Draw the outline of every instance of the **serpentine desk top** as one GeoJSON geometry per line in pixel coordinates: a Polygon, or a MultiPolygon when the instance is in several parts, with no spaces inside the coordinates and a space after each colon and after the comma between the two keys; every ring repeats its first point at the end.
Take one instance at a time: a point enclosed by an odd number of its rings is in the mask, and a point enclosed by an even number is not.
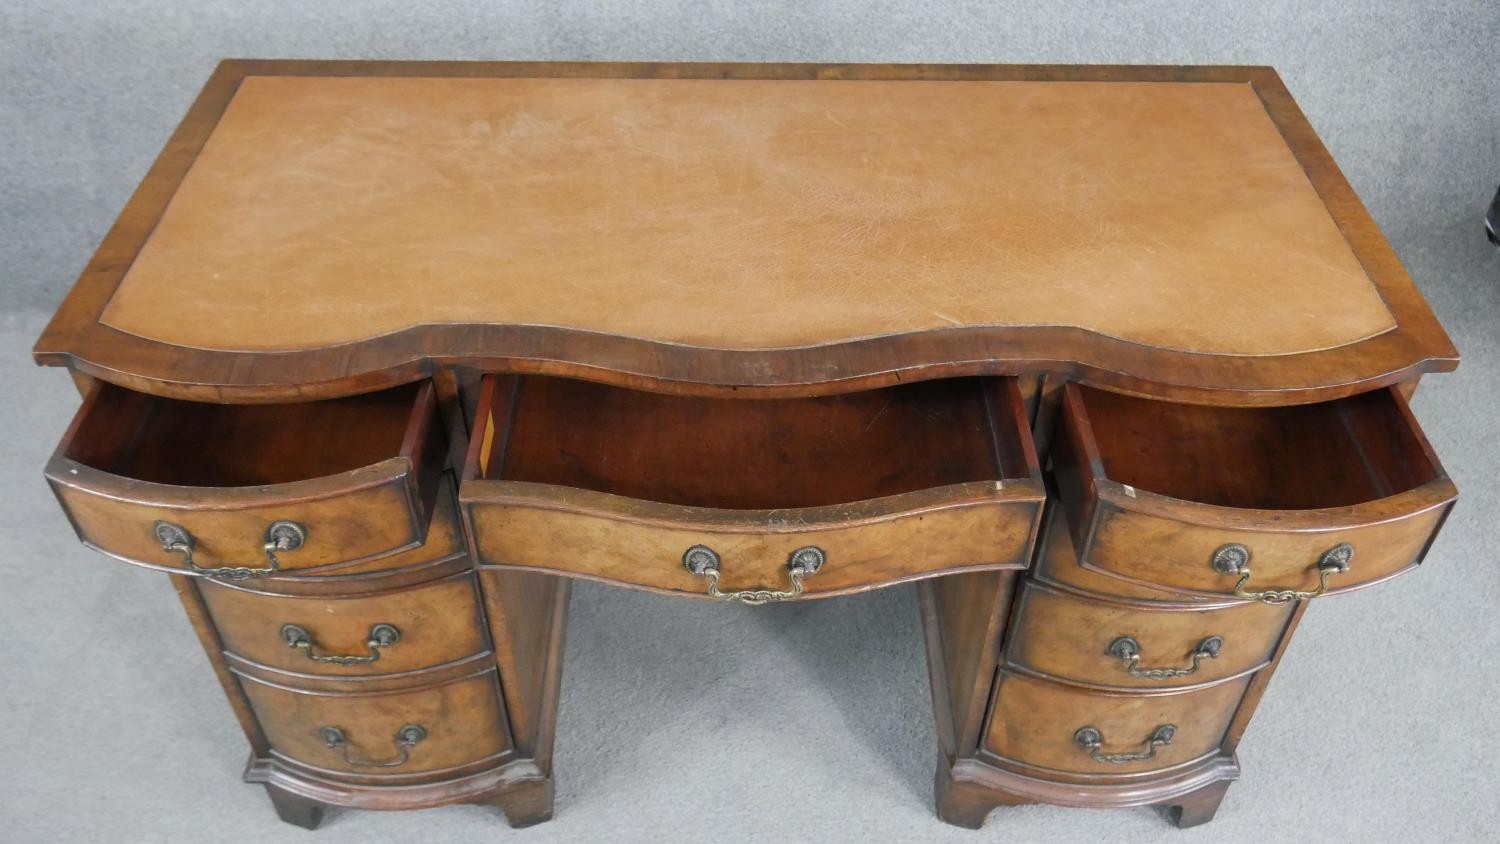
{"type": "Polygon", "coordinates": [[[240,401],[341,394],[419,378],[440,364],[565,374],[672,392],[818,393],[948,374],[1055,371],[1118,390],[1187,400],[1254,404],[1331,398],[1456,365],[1456,351],[1274,72],[1265,68],[648,65],[227,61],[220,66],[36,347],[36,358],[154,393],[240,401]]]}

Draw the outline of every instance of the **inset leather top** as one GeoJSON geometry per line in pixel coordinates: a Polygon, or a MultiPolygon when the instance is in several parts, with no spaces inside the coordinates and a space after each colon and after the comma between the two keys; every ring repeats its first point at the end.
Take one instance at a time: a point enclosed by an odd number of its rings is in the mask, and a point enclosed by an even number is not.
{"type": "Polygon", "coordinates": [[[669,389],[740,387],[819,392],[823,385],[994,369],[1077,368],[1082,377],[1137,392],[1339,392],[1415,369],[1452,368],[1453,349],[1275,76],[1265,69],[821,68],[797,66],[648,66],[286,63],[228,63],[220,69],[36,351],[143,389],[254,399],[293,388],[328,394],[411,377],[438,360],[530,368],[669,389]]]}

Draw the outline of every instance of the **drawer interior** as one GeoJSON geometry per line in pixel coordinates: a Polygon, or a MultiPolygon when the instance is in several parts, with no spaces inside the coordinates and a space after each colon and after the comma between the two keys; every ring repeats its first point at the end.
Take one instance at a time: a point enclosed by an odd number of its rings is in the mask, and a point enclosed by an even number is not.
{"type": "Polygon", "coordinates": [[[100,382],[60,450],[65,457],[115,475],[161,484],[209,487],[251,486],[289,482],[342,473],[383,461],[402,453],[422,384],[416,383],[368,394],[321,401],[268,404],[218,404],[161,398],[100,382]]]}
{"type": "Polygon", "coordinates": [[[1176,404],[1118,394],[1069,384],[1071,412],[1081,409],[1083,417],[1072,420],[1091,436],[1106,477],[1142,490],[1181,499],[1229,507],[1267,509],[1314,509],[1355,505],[1410,490],[1442,476],[1442,471],[1400,395],[1392,390],[1379,390],[1331,402],[1279,407],[1224,407],[1176,404]]]}
{"type": "Polygon", "coordinates": [[[650,393],[564,378],[495,376],[484,436],[488,437],[471,470],[479,477],[581,488],[662,503],[732,509],[811,507],[845,503],[966,482],[1036,477],[1036,461],[1014,379],[994,377],[935,380],[834,396],[766,399],[685,397],[650,393]]]}

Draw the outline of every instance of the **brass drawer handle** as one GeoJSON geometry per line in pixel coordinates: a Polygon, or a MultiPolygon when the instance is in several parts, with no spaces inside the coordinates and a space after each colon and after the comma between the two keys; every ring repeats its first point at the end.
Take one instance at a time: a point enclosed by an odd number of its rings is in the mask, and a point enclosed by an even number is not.
{"type": "Polygon", "coordinates": [[[1154,758],[1158,747],[1169,745],[1175,736],[1176,725],[1167,724],[1156,727],[1146,740],[1144,750],[1127,753],[1102,753],[1103,737],[1099,730],[1091,726],[1085,726],[1076,731],[1073,738],[1076,744],[1089,752],[1089,757],[1095,761],[1112,764],[1126,764],[1154,758]]]}
{"type": "Polygon", "coordinates": [[[270,566],[262,568],[240,566],[234,567],[205,568],[197,565],[194,559],[195,538],[182,527],[165,521],[156,521],[153,530],[164,551],[171,553],[181,553],[189,570],[197,574],[228,580],[241,580],[275,574],[281,569],[277,552],[295,551],[306,543],[307,531],[303,525],[291,521],[279,520],[271,524],[266,531],[263,552],[270,562],[270,566]]]}
{"type": "Polygon", "coordinates": [[[1350,567],[1354,551],[1353,546],[1345,542],[1335,546],[1324,552],[1318,560],[1319,582],[1314,591],[1280,590],[1250,591],[1244,588],[1251,577],[1250,561],[1251,551],[1240,543],[1229,543],[1218,548],[1211,558],[1211,564],[1216,571],[1228,575],[1240,575],[1234,589],[1234,595],[1245,600],[1258,601],[1269,604],[1280,604],[1321,596],[1326,592],[1331,575],[1347,571],[1350,567]]]}
{"type": "Polygon", "coordinates": [[[380,649],[390,647],[400,640],[399,629],[388,623],[378,623],[371,627],[366,644],[369,652],[365,655],[353,655],[319,654],[314,652],[316,645],[308,631],[303,627],[293,624],[286,624],[281,627],[281,635],[289,647],[301,650],[311,661],[339,665],[354,665],[372,663],[378,661],[381,654],[380,649]]]}
{"type": "Polygon", "coordinates": [[[1191,661],[1189,666],[1177,668],[1140,668],[1140,662],[1142,658],[1140,643],[1128,636],[1118,637],[1108,644],[1107,653],[1125,663],[1124,667],[1131,676],[1144,679],[1161,680],[1184,677],[1196,673],[1204,659],[1214,659],[1218,657],[1224,642],[1223,638],[1215,635],[1204,639],[1196,645],[1190,655],[1191,661]]]}
{"type": "Polygon", "coordinates": [[[332,749],[341,749],[346,763],[354,767],[375,767],[379,768],[400,766],[409,760],[410,748],[424,740],[428,735],[424,727],[414,724],[407,724],[399,729],[393,737],[399,752],[397,756],[391,759],[378,761],[356,758],[350,755],[349,745],[343,732],[339,727],[327,726],[320,729],[319,734],[326,746],[332,749]]]}
{"type": "Polygon", "coordinates": [[[788,557],[788,571],[792,589],[787,591],[752,590],[721,592],[718,587],[721,560],[717,552],[704,545],[694,545],[685,552],[682,559],[683,565],[694,575],[707,577],[709,581],[708,595],[722,601],[737,601],[752,606],[797,598],[803,593],[803,579],[816,573],[826,562],[826,553],[818,546],[806,546],[793,551],[788,557]]]}

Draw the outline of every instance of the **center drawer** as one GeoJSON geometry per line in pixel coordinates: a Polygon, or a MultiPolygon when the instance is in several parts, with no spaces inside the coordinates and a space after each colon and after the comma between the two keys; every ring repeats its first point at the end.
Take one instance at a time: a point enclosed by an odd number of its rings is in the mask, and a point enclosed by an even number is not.
{"type": "Polygon", "coordinates": [[[1282,407],[1224,407],[1187,405],[1137,398],[1070,384],[1064,388],[1062,426],[1053,451],[1055,476],[1082,567],[1113,577],[1179,593],[1280,603],[1344,591],[1384,580],[1420,563],[1457,494],[1399,391],[1384,389],[1330,402],[1282,407]]]}
{"type": "Polygon", "coordinates": [[[667,592],[734,598],[750,602],[849,592],[967,568],[1025,568],[1045,494],[1018,387],[1011,378],[969,378],[922,382],[837,396],[788,399],[723,399],[659,395],[569,379],[491,375],[483,383],[460,496],[480,564],[536,569],[667,592]]]}

